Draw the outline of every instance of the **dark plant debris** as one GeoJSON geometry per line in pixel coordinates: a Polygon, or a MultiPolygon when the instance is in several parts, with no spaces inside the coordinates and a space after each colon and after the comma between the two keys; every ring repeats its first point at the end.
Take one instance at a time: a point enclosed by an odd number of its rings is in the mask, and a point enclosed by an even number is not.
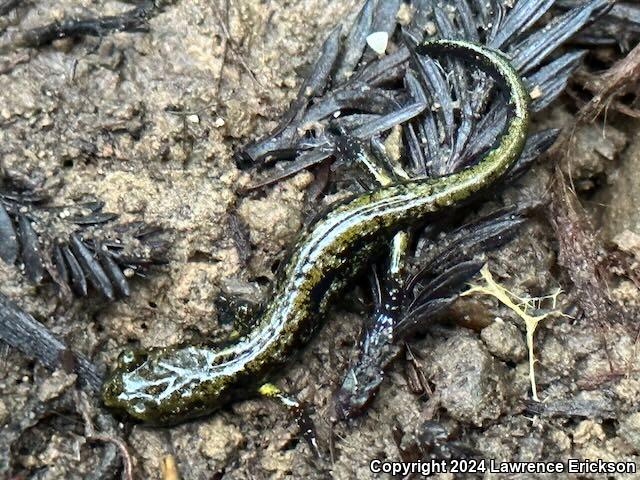
{"type": "MultiPolygon", "coordinates": [[[[268,135],[242,148],[238,153],[241,165],[253,165],[259,169],[277,160],[288,160],[265,178],[254,183],[248,190],[258,189],[313,166],[332,156],[336,144],[335,128],[344,129],[348,135],[367,141],[384,134],[397,125],[405,123],[403,143],[409,160],[407,168],[416,174],[442,174],[472,163],[479,153],[492,144],[503,126],[505,105],[493,94],[488,78],[481,74],[470,75],[458,60],[448,61],[443,71],[434,60],[416,55],[414,42],[422,40],[428,22],[434,22],[440,37],[479,40],[512,56],[514,65],[524,74],[533,98],[532,110],[539,111],[548,105],[565,87],[569,77],[581,61],[585,51],[575,49],[548,59],[564,43],[611,8],[611,3],[605,0],[590,0],[556,17],[542,29],[531,28],[553,5],[553,1],[520,1],[507,14],[496,8],[492,16],[473,14],[478,7],[475,3],[457,2],[453,23],[442,7],[427,2],[415,4],[417,13],[407,26],[389,28],[391,38],[387,56],[373,59],[362,34],[348,33],[341,43],[339,29],[334,29],[323,45],[320,56],[278,127],[268,135]],[[360,62],[349,62],[350,73],[346,76],[344,64],[338,65],[338,58],[352,55],[360,54],[360,62]],[[443,72],[454,70],[455,74],[446,79],[443,72]],[[447,86],[450,81],[452,93],[447,86]]],[[[373,32],[369,17],[378,18],[378,11],[389,8],[386,2],[379,2],[371,13],[367,13],[376,2],[370,0],[365,3],[350,32],[373,32]]]]}
{"type": "Polygon", "coordinates": [[[26,355],[36,359],[51,370],[62,369],[70,373],[76,373],[81,383],[97,393],[102,381],[101,376],[92,362],[83,355],[72,351],[45,326],[23,310],[0,292],[0,338],[11,346],[21,351],[26,355]]]}
{"type": "Polygon", "coordinates": [[[21,0],[3,0],[0,4],[0,16],[3,16],[7,14],[19,6],[21,2],[21,0]]]}
{"type": "Polygon", "coordinates": [[[510,241],[516,234],[519,226],[525,221],[523,216],[513,211],[499,211],[435,238],[429,240],[430,247],[411,258],[412,268],[401,285],[380,284],[382,280],[389,282],[388,276],[381,280],[376,274],[373,283],[374,309],[362,333],[358,349],[358,356],[343,376],[344,381],[336,393],[336,411],[341,418],[348,418],[360,414],[370,402],[384,379],[384,371],[403,350],[403,342],[408,340],[412,334],[430,324],[449,308],[465,285],[480,270],[484,263],[483,253],[499,247],[510,241]]]}
{"type": "Polygon", "coordinates": [[[577,121],[582,122],[594,121],[606,108],[607,112],[612,110],[634,118],[640,118],[640,99],[637,94],[640,83],[640,45],[636,45],[625,57],[617,62],[605,72],[596,74],[585,74],[586,78],[582,78],[584,88],[595,96],[585,105],[581,109],[577,116],[577,121]],[[623,102],[620,98],[632,95],[632,98],[628,98],[623,102]]]}
{"type": "MultiPolygon", "coordinates": [[[[56,40],[67,38],[77,39],[88,36],[101,37],[113,32],[139,32],[148,30],[147,20],[161,12],[168,2],[145,0],[138,5],[119,15],[88,18],[69,18],[29,30],[12,32],[0,41],[0,54],[8,53],[21,48],[39,48],[50,44],[56,40]]],[[[4,15],[18,6],[20,2],[15,0],[7,0],[0,5],[0,16],[4,15]]]]}
{"type": "Polygon", "coordinates": [[[600,240],[578,202],[575,194],[571,189],[560,168],[556,167],[554,180],[552,188],[551,217],[551,222],[558,240],[558,263],[565,268],[573,284],[581,293],[577,299],[585,318],[594,320],[604,325],[619,318],[619,314],[610,297],[607,285],[608,271],[606,263],[607,255],[603,248],[600,240]]]}
{"type": "Polygon", "coordinates": [[[103,211],[104,204],[99,201],[91,201],[65,206],[54,206],[51,198],[45,191],[25,188],[7,178],[0,190],[0,260],[8,264],[17,264],[32,283],[41,284],[47,278],[52,279],[63,295],[73,292],[77,297],[86,297],[92,289],[109,301],[130,295],[130,277],[144,275],[150,265],[162,263],[166,245],[159,228],[139,222],[113,224],[118,215],[103,211]]]}
{"type": "Polygon", "coordinates": [[[579,417],[591,419],[615,419],[617,416],[613,400],[606,398],[603,400],[588,400],[580,398],[572,398],[564,400],[549,401],[544,403],[531,401],[527,401],[525,407],[525,413],[531,415],[537,415],[545,417],[553,417],[572,418],[579,417]]]}
{"type": "MultiPolygon", "coordinates": [[[[586,29],[576,36],[575,41],[587,45],[594,46],[599,46],[612,45],[627,50],[635,46],[640,38],[640,7],[634,2],[620,1],[610,2],[611,7],[607,10],[601,20],[590,25],[586,29]]],[[[560,8],[567,9],[575,8],[581,5],[581,0],[560,0],[556,3],[560,8]]]]}

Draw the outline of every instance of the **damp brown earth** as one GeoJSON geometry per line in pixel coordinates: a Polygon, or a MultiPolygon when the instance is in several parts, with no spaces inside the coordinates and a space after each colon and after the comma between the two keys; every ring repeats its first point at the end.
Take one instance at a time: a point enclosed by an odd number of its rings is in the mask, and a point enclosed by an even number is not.
{"type": "MultiPolygon", "coordinates": [[[[225,288],[246,289],[258,296],[273,278],[274,266],[305,220],[304,193],[314,176],[305,172],[249,198],[240,192],[252,179],[233,162],[234,149],[270,130],[288,105],[324,37],[339,19],[349,19],[357,3],[314,0],[295,2],[234,2],[183,1],[167,4],[163,12],[149,20],[149,32],[57,41],[47,48],[9,53],[0,80],[1,166],[52,181],[60,203],[94,195],[106,201],[106,209],[162,226],[172,238],[168,263],[134,285],[131,297],[111,305],[84,300],[64,305],[52,289],[32,286],[15,267],[0,263],[1,290],[73,347],[106,369],[125,345],[161,346],[201,337],[223,337],[229,328],[219,324],[215,300],[225,288]],[[250,256],[240,251],[228,227],[234,216],[247,226],[250,256]]],[[[541,322],[535,336],[537,392],[546,407],[541,415],[532,407],[524,322],[513,311],[485,297],[465,297],[455,311],[489,318],[493,323],[482,331],[462,327],[450,317],[410,343],[420,369],[435,390],[429,395],[412,393],[402,360],[392,367],[372,405],[361,418],[331,426],[331,398],[354,351],[365,314],[347,305],[334,309],[324,328],[284,374],[280,384],[310,405],[324,459],[315,459],[290,416],[277,405],[262,399],[245,401],[205,419],[165,429],[126,425],[119,431],[140,478],[162,478],[161,462],[172,454],[181,478],[372,478],[369,461],[414,455],[431,419],[442,423],[457,443],[495,460],[564,460],[572,458],[637,461],[640,450],[640,360],[637,355],[638,326],[631,314],[639,303],[639,286],[622,275],[614,275],[607,286],[614,303],[621,306],[622,319],[589,323],[574,316],[579,291],[558,263],[558,243],[544,214],[536,214],[512,243],[488,256],[489,267],[500,283],[524,295],[543,296],[562,288],[558,309],[566,312],[541,322]]],[[[73,388],[75,375],[47,370],[7,346],[0,346],[0,424],[24,426],[7,459],[19,478],[88,478],[104,458],[104,443],[88,435],[81,416],[52,412],[33,425],[27,420],[34,397],[46,403],[73,388]]],[[[563,166],[602,240],[640,261],[640,168],[640,122],[614,120],[579,127],[568,144],[571,160],[563,166]]],[[[98,5],[65,0],[31,5],[2,18],[2,28],[30,28],[98,5]]],[[[540,197],[553,181],[554,159],[544,159],[496,201],[540,197]]],[[[565,126],[573,121],[571,101],[563,97],[537,126],[565,126]]],[[[99,6],[106,15],[120,11],[120,6],[110,2],[99,6]]]]}

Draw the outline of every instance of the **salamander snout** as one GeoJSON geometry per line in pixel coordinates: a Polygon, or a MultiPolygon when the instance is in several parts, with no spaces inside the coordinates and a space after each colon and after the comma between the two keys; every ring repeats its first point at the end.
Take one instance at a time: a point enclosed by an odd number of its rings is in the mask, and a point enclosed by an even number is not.
{"type": "Polygon", "coordinates": [[[116,369],[108,376],[101,389],[101,398],[106,406],[121,413],[126,413],[135,418],[145,419],[140,417],[147,409],[144,400],[144,393],[141,389],[142,385],[131,381],[138,377],[136,373],[144,364],[147,360],[147,354],[142,351],[131,349],[126,349],[119,355],[116,369]]]}
{"type": "Polygon", "coordinates": [[[102,387],[102,399],[105,405],[117,413],[124,414],[137,420],[158,425],[165,425],[203,414],[220,406],[228,389],[233,385],[234,376],[223,367],[215,364],[216,351],[207,347],[190,346],[182,348],[154,348],[147,350],[126,350],[120,355],[117,367],[107,378],[102,387]]]}

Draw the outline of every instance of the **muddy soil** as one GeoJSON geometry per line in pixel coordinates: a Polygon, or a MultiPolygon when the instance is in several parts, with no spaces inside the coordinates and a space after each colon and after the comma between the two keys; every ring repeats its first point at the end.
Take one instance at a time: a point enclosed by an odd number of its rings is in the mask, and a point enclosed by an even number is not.
{"type": "MultiPolygon", "coordinates": [[[[164,12],[149,20],[149,33],[120,33],[75,42],[64,40],[39,50],[14,52],[4,59],[13,66],[0,75],[0,153],[4,167],[58,181],[56,200],[61,203],[94,195],[106,201],[106,210],[120,212],[123,220],[140,219],[163,226],[171,234],[170,262],[135,284],[131,298],[109,305],[94,301],[78,301],[72,306],[62,305],[52,288],[31,286],[16,268],[0,264],[1,291],[105,370],[124,346],[161,346],[203,336],[223,336],[229,327],[219,325],[215,300],[229,282],[262,292],[273,278],[273,268],[302,224],[304,191],[314,176],[306,172],[250,198],[238,193],[251,179],[233,163],[233,149],[270,130],[291,99],[325,35],[339,21],[348,21],[356,3],[325,0],[271,1],[212,2],[185,0],[168,5],[164,12]],[[235,216],[248,226],[251,253],[247,262],[230,234],[230,216],[235,216]]],[[[352,354],[364,316],[342,307],[332,312],[326,326],[284,375],[280,385],[311,405],[324,459],[315,459],[290,416],[277,405],[261,399],[238,403],[209,418],[166,429],[121,425],[120,432],[134,461],[135,478],[161,479],[161,459],[173,455],[181,479],[305,478],[374,478],[368,467],[373,458],[396,460],[416,447],[427,420],[439,420],[459,443],[495,460],[565,460],[571,457],[612,460],[639,460],[640,444],[640,361],[636,354],[637,329],[633,319],[598,326],[573,316],[577,292],[557,265],[557,243],[543,214],[531,220],[517,239],[488,259],[493,276],[513,291],[538,297],[562,288],[558,308],[568,314],[542,321],[535,336],[537,393],[549,408],[544,416],[525,410],[531,397],[523,321],[511,311],[486,298],[465,299],[457,310],[471,308],[495,321],[480,333],[446,322],[434,326],[410,345],[434,391],[432,395],[415,395],[408,386],[402,361],[393,367],[369,411],[359,419],[330,427],[331,397],[352,354]]],[[[640,199],[640,122],[584,126],[575,133],[568,173],[580,192],[591,217],[606,239],[640,260],[640,215],[635,207],[640,199]]],[[[102,443],[86,438],[80,416],[54,415],[26,430],[10,459],[18,478],[58,479],[86,478],[104,455],[102,443]]],[[[72,387],[74,378],[62,372],[50,373],[24,356],[3,346],[0,350],[0,426],[21,417],[30,398],[51,399],[72,387]]],[[[61,0],[26,5],[1,20],[5,29],[34,27],[73,13],[115,14],[125,8],[121,3],[61,0]]],[[[539,198],[548,188],[553,165],[541,163],[490,206],[539,198]]],[[[638,287],[622,278],[610,285],[613,298],[630,306],[638,305],[638,287]]],[[[570,110],[561,100],[537,127],[571,123],[570,110]]],[[[510,477],[487,473],[486,478],[537,478],[533,476],[510,477]]]]}

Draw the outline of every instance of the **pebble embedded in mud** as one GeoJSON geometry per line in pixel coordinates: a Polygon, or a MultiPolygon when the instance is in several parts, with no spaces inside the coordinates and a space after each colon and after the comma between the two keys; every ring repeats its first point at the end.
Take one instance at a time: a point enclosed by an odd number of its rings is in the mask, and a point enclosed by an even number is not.
{"type": "Polygon", "coordinates": [[[221,467],[228,463],[234,455],[237,455],[238,448],[244,443],[245,439],[239,428],[234,425],[226,423],[222,418],[214,417],[213,419],[199,426],[197,434],[201,441],[200,450],[204,456],[212,460],[221,467]]]}
{"type": "Polygon", "coordinates": [[[40,401],[45,402],[57,397],[75,383],[77,376],[76,374],[69,374],[61,370],[56,370],[50,375],[38,386],[37,395],[40,401]]]}
{"type": "Polygon", "coordinates": [[[546,371],[551,378],[553,378],[558,375],[565,377],[570,377],[575,370],[576,366],[576,351],[568,348],[566,336],[560,335],[556,337],[551,336],[543,341],[538,340],[538,346],[536,357],[539,363],[538,374],[538,381],[542,382],[546,380],[546,371]]]}
{"type": "Polygon", "coordinates": [[[523,336],[519,329],[514,324],[505,321],[497,317],[494,322],[482,330],[481,337],[489,351],[495,356],[505,361],[519,362],[525,358],[527,353],[526,346],[523,336]]]}
{"type": "Polygon", "coordinates": [[[604,440],[606,436],[601,424],[592,420],[582,420],[575,428],[573,434],[573,440],[575,444],[581,445],[589,442],[595,439],[600,440],[604,440]]]}
{"type": "Polygon", "coordinates": [[[1,425],[5,424],[9,417],[9,412],[7,407],[4,401],[0,400],[0,425],[1,425]]]}
{"type": "Polygon", "coordinates": [[[620,437],[634,449],[636,453],[640,453],[640,412],[636,412],[626,416],[620,420],[619,427],[617,431],[620,437]]]}
{"type": "Polygon", "coordinates": [[[456,420],[482,427],[487,421],[499,418],[508,409],[508,401],[512,394],[510,385],[513,374],[507,370],[505,366],[491,355],[480,339],[466,331],[456,331],[445,341],[439,344],[430,355],[432,365],[431,380],[440,396],[441,406],[456,420]]]}
{"type": "Polygon", "coordinates": [[[150,479],[160,479],[160,463],[162,458],[174,448],[169,443],[166,433],[158,429],[149,429],[139,425],[133,427],[128,439],[128,443],[132,448],[132,452],[140,461],[137,465],[137,471],[141,474],[141,478],[150,479]]]}
{"type": "MultiPolygon", "coordinates": [[[[631,234],[640,234],[640,214],[637,207],[640,200],[640,137],[636,134],[629,136],[629,144],[621,156],[616,169],[612,171],[605,186],[597,195],[596,202],[603,205],[601,216],[602,230],[605,238],[624,245],[629,241],[631,234]]],[[[630,123],[634,133],[640,126],[640,122],[634,121],[630,123]]]]}

